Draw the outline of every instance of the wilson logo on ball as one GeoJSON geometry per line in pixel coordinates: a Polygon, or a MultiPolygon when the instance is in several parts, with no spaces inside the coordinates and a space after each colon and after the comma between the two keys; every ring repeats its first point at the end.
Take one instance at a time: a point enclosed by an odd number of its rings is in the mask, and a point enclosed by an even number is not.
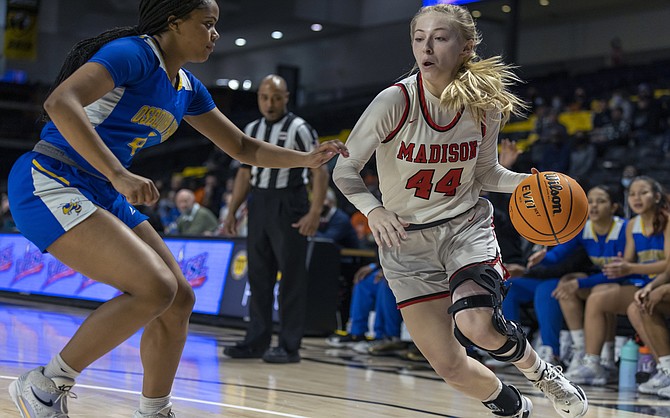
{"type": "Polygon", "coordinates": [[[555,173],[546,173],[545,178],[550,189],[552,198],[552,204],[553,214],[562,213],[561,204],[560,191],[564,189],[561,185],[559,176],[555,173]]]}
{"type": "Polygon", "coordinates": [[[530,176],[520,183],[515,190],[510,201],[509,210],[512,223],[521,236],[533,243],[544,245],[554,245],[566,242],[576,236],[582,229],[586,222],[588,214],[588,201],[585,193],[579,184],[573,179],[566,175],[556,172],[543,172],[530,176]]]}

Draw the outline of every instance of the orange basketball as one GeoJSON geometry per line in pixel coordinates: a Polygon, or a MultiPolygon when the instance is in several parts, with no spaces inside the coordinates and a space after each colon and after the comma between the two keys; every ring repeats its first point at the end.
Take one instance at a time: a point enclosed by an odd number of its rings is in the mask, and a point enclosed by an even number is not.
{"type": "Polygon", "coordinates": [[[532,243],[543,245],[556,245],[568,241],[580,233],[586,222],[588,215],[588,199],[583,189],[575,180],[564,174],[556,172],[543,172],[529,176],[519,184],[512,195],[509,206],[510,219],[518,233],[532,243]]]}

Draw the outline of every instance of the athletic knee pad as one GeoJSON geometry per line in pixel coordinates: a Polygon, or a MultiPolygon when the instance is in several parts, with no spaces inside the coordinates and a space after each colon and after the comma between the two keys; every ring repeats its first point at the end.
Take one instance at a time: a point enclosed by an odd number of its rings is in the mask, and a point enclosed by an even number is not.
{"type": "Polygon", "coordinates": [[[454,290],[470,279],[490,293],[465,297],[460,299],[447,310],[454,318],[454,334],[459,343],[466,347],[471,345],[486,351],[494,358],[501,361],[512,362],[521,359],[525,351],[527,343],[525,333],[519,325],[504,318],[502,311],[502,302],[504,295],[503,279],[493,266],[481,263],[473,265],[461,270],[454,275],[449,283],[453,295],[454,290]],[[492,319],[493,328],[502,335],[507,336],[507,341],[501,348],[494,350],[489,350],[475,344],[470,340],[459,330],[455,318],[456,313],[463,310],[482,307],[491,308],[493,312],[492,319]],[[511,350],[512,354],[504,355],[511,350]]]}

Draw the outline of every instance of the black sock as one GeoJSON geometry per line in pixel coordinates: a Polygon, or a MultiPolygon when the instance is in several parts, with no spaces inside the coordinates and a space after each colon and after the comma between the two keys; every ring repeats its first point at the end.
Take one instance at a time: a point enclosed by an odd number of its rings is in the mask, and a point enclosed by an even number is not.
{"type": "Polygon", "coordinates": [[[484,405],[492,411],[495,415],[504,416],[511,416],[519,412],[522,404],[521,396],[518,390],[514,387],[503,384],[502,390],[496,399],[488,402],[483,402],[484,405]]]}

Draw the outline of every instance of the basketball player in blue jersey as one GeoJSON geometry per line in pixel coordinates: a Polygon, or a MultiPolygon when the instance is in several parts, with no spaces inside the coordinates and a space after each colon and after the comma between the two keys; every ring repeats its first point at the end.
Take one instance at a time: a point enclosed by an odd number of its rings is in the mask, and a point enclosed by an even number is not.
{"type": "Polygon", "coordinates": [[[587,400],[582,390],[564,378],[560,369],[543,361],[528,343],[521,326],[504,318],[501,311],[504,270],[493,228],[493,207],[487,200],[479,197],[481,190],[510,193],[527,175],[506,170],[497,160],[498,131],[512,112],[517,113],[525,105],[506,88],[517,79],[499,57],[481,60],[474,51],[481,40],[471,15],[465,8],[447,4],[421,8],[411,22],[411,43],[418,71],[380,93],[361,116],[346,142],[352,157],[337,161],[334,173],[335,183],[349,200],[366,216],[379,248],[381,264],[413,340],[438,374],[455,389],[480,401],[497,416],[526,418],[531,415],[532,403],[514,387],[502,383],[490,369],[466,355],[465,346],[475,345],[499,360],[513,363],[550,399],[560,416],[573,418],[583,416],[587,410],[587,400]],[[361,169],[375,152],[383,203],[367,190],[360,173],[361,169]]]}
{"type": "Polygon", "coordinates": [[[194,302],[194,294],[165,243],[133,205],[154,203],[160,197],[153,181],[131,173],[127,168],[137,152],[167,140],[183,119],[231,156],[249,164],[274,167],[318,167],[338,153],[347,154],[342,143],[332,142],[323,144],[309,153],[289,150],[263,143],[243,134],[218,110],[206,88],[182,65],[207,61],[219,36],[215,28],[220,13],[216,0],[142,0],[139,4],[139,25],[114,29],[77,44],[68,56],[44,105],[48,119],[35,150],[19,157],[8,178],[11,209],[19,230],[39,248],[88,277],[119,289],[123,294],[103,304],[87,318],[61,352],[46,365],[27,372],[9,386],[9,392],[23,417],[68,417],[66,401],[77,376],[89,365],[144,327],[140,349],[144,372],[142,395],[135,417],[172,417],[170,392],[187,335],[188,322],[194,302]]]}
{"type": "Polygon", "coordinates": [[[625,315],[628,307],[634,300],[635,293],[642,287],[652,281],[655,276],[665,271],[670,254],[670,222],[668,222],[668,211],[670,207],[667,196],[658,182],[647,176],[638,176],[631,182],[628,192],[628,203],[636,216],[629,221],[626,228],[626,244],[623,256],[613,257],[602,269],[605,275],[611,282],[595,286],[586,302],[584,327],[585,345],[585,354],[579,366],[573,370],[569,370],[569,376],[577,382],[593,385],[605,385],[605,371],[601,365],[600,355],[605,340],[607,317],[613,314],[625,315]],[[628,280],[617,284],[616,280],[629,275],[628,280]]]}

